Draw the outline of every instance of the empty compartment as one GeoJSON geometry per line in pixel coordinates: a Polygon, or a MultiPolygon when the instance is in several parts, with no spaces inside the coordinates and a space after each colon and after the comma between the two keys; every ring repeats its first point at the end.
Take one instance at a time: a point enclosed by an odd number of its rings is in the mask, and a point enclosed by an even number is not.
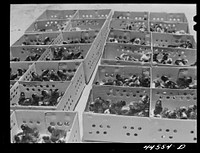
{"type": "Polygon", "coordinates": [[[151,110],[151,117],[165,118],[170,119],[180,119],[187,120],[185,119],[192,120],[196,120],[197,118],[197,94],[196,90],[185,90],[165,89],[152,89],[152,93],[151,110]]]}
{"type": "Polygon", "coordinates": [[[36,21],[41,20],[54,20],[61,19],[68,20],[72,18],[75,14],[77,11],[78,10],[45,10],[36,20],[36,21]]]}
{"type": "Polygon", "coordinates": [[[105,86],[109,85],[116,86],[137,87],[146,87],[150,88],[151,72],[151,71],[150,67],[146,66],[141,67],[135,66],[125,66],[117,65],[119,66],[107,65],[99,65],[94,79],[93,84],[97,85],[101,85],[105,86]]]}
{"type": "Polygon", "coordinates": [[[197,89],[197,71],[195,67],[152,67],[152,88],[157,88],[174,89],[197,89]]]}
{"type": "Polygon", "coordinates": [[[16,110],[11,116],[11,121],[10,119],[11,127],[11,143],[76,143],[80,142],[80,132],[78,120],[78,116],[77,112],[73,112],[71,111],[67,112],[59,111],[55,111],[33,110],[16,110]],[[25,129],[30,129],[28,130],[25,129]]]}
{"type": "Polygon", "coordinates": [[[153,47],[153,65],[164,66],[196,66],[197,62],[197,50],[195,49],[186,49],[176,48],[158,47],[153,47]]]}
{"type": "Polygon", "coordinates": [[[109,43],[106,43],[101,60],[101,64],[115,65],[119,64],[120,65],[141,65],[146,66],[151,64],[151,60],[152,54],[151,47],[149,46],[136,45],[128,44],[109,43]]]}

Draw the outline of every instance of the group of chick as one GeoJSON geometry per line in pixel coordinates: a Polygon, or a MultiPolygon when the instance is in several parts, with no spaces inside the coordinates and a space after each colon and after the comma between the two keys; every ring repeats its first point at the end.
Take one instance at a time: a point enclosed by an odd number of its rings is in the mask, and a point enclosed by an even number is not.
{"type": "Polygon", "coordinates": [[[58,89],[52,90],[51,88],[48,92],[48,90],[42,90],[41,93],[42,94],[34,93],[30,96],[32,97],[28,97],[26,98],[25,92],[21,92],[20,95],[19,99],[18,104],[24,106],[56,106],[58,104],[62,97],[64,93],[60,92],[59,91],[58,89]]]}
{"type": "Polygon", "coordinates": [[[67,135],[67,131],[62,129],[57,128],[54,126],[49,125],[47,129],[48,133],[49,134],[40,134],[39,130],[35,127],[34,128],[30,128],[27,124],[23,124],[19,127],[21,127],[22,132],[18,132],[15,136],[14,134],[14,143],[66,143],[66,139],[65,141],[67,135]]]}
{"type": "Polygon", "coordinates": [[[95,100],[90,103],[89,106],[89,110],[90,112],[99,113],[112,114],[121,115],[136,116],[145,117],[149,117],[149,107],[150,99],[148,95],[144,95],[139,101],[134,101],[127,104],[126,101],[122,100],[120,101],[114,102],[110,100],[105,100],[100,97],[95,98],[95,100]]]}

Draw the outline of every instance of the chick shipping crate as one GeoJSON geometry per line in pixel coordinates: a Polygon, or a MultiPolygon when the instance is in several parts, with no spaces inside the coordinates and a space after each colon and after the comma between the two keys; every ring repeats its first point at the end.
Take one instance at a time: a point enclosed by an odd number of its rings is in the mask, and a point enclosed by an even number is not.
{"type": "Polygon", "coordinates": [[[10,126],[11,130],[11,143],[76,143],[80,142],[80,130],[77,112],[67,111],[69,112],[61,111],[55,111],[33,110],[16,110],[11,116],[10,126]]]}
{"type": "MultiPolygon", "coordinates": [[[[23,78],[19,81],[22,81],[22,86],[16,84],[12,88],[10,92],[11,98],[11,104],[15,103],[13,109],[23,108],[36,109],[49,109],[70,110],[74,110],[75,107],[80,97],[85,86],[85,81],[82,63],[78,62],[67,62],[47,61],[41,62],[43,61],[39,61],[35,63],[34,63],[22,77],[23,78]],[[25,97],[31,99],[28,101],[32,100],[32,94],[33,94],[35,90],[39,97],[41,97],[41,95],[44,91],[42,90],[48,90],[50,95],[55,89],[58,89],[57,93],[63,92],[61,93],[63,93],[60,101],[58,101],[56,106],[50,107],[46,107],[36,106],[38,107],[28,106],[22,107],[16,104],[19,100],[20,96],[20,92],[24,91],[25,97]]],[[[48,99],[47,97],[47,101],[48,103],[48,99]]]]}
{"type": "MultiPolygon", "coordinates": [[[[140,116],[132,115],[133,111],[130,110],[136,110],[141,107],[145,100],[139,96],[142,94],[142,97],[146,95],[151,95],[151,89],[140,88],[133,88],[127,87],[127,88],[107,86],[93,86],[89,96],[85,110],[83,113],[83,140],[86,141],[118,142],[127,143],[176,143],[197,142],[197,127],[196,120],[188,119],[187,120],[181,119],[172,119],[160,118],[145,116],[140,116]],[[123,106],[123,104],[121,108],[119,104],[112,107],[113,103],[121,103],[115,101],[121,101],[125,101],[129,103],[129,107],[123,106]],[[107,102],[111,103],[109,110],[104,112],[102,111],[105,107],[107,102]],[[97,111],[93,108],[96,107],[97,111]],[[114,107],[114,112],[113,114],[113,109],[114,107]],[[121,112],[119,113],[115,113],[116,112],[121,112]]],[[[188,104],[186,102],[178,101],[170,102],[166,101],[167,106],[170,106],[174,108],[176,104],[182,106],[191,104],[195,102],[191,102],[188,104]]],[[[151,103],[151,97],[150,100],[150,107],[153,107],[151,103]]],[[[172,97],[173,96],[178,93],[173,93],[172,97]]],[[[150,116],[150,110],[149,113],[150,116]]]]}
{"type": "Polygon", "coordinates": [[[130,30],[143,32],[145,31],[149,31],[149,12],[126,12],[114,11],[110,25],[110,29],[117,29],[130,30]]]}
{"type": "Polygon", "coordinates": [[[132,65],[145,66],[149,66],[151,65],[152,51],[150,46],[138,45],[127,44],[117,43],[106,43],[106,44],[104,47],[103,53],[101,59],[101,64],[110,65],[132,65]]]}

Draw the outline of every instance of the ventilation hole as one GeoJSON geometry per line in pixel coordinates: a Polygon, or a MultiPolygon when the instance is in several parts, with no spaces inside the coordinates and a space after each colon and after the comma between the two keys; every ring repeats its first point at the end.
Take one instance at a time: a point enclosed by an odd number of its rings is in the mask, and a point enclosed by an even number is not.
{"type": "Polygon", "coordinates": [[[193,130],[189,132],[192,134],[195,132],[193,130]]]}
{"type": "Polygon", "coordinates": [[[101,132],[97,131],[96,130],[96,134],[99,134],[101,132]]]}
{"type": "Polygon", "coordinates": [[[59,126],[62,126],[64,124],[61,122],[57,122],[58,127],[59,126]]]}
{"type": "Polygon", "coordinates": [[[107,125],[107,128],[110,128],[110,125],[107,125]]]}
{"type": "Polygon", "coordinates": [[[124,126],[123,125],[123,129],[126,129],[128,127],[124,126]]]}
{"type": "Polygon", "coordinates": [[[174,136],[169,136],[169,139],[172,139],[173,137],[174,136]]]}
{"type": "Polygon", "coordinates": [[[97,125],[93,124],[92,127],[95,127],[97,125]]]}
{"type": "Polygon", "coordinates": [[[38,89],[39,92],[42,90],[38,89]]]}
{"type": "Polygon", "coordinates": [[[55,122],[50,122],[51,127],[52,126],[55,126],[55,122]]]}
{"type": "Polygon", "coordinates": [[[143,127],[138,127],[138,130],[141,130],[142,128],[143,127]]]}
{"type": "Polygon", "coordinates": [[[30,121],[28,122],[32,124],[33,122],[34,121],[30,121]]]}
{"type": "Polygon", "coordinates": [[[135,93],[133,96],[134,97],[136,97],[135,93]]]}
{"type": "Polygon", "coordinates": [[[165,138],[165,135],[162,135],[161,138],[165,138]]]}
{"type": "Polygon", "coordinates": [[[176,128],[175,130],[173,130],[174,133],[178,133],[177,132],[176,128]]]}
{"type": "Polygon", "coordinates": [[[170,99],[169,95],[168,97],[167,95],[166,99],[170,99]]]}
{"type": "Polygon", "coordinates": [[[66,126],[69,126],[70,124],[70,122],[64,122],[65,127],[66,126]]]}
{"type": "Polygon", "coordinates": [[[35,91],[34,87],[33,89],[32,87],[32,91],[35,91]]]}
{"type": "Polygon", "coordinates": [[[194,136],[193,140],[197,140],[196,136],[195,138],[194,136]]]}
{"type": "Polygon", "coordinates": [[[91,130],[89,133],[90,134],[92,134],[91,130]]]}
{"type": "Polygon", "coordinates": [[[29,88],[26,88],[27,91],[29,91],[29,88]]]}
{"type": "Polygon", "coordinates": [[[166,132],[169,132],[171,130],[167,129],[166,128],[166,132]]]}
{"type": "Polygon", "coordinates": [[[158,129],[159,132],[163,130],[162,129],[158,129]]]}
{"type": "Polygon", "coordinates": [[[103,128],[103,125],[98,126],[101,128],[103,128]]]}
{"type": "Polygon", "coordinates": [[[107,134],[106,130],[105,132],[104,130],[103,134],[107,134]]]}
{"type": "Polygon", "coordinates": [[[130,133],[126,133],[127,136],[130,136],[130,133]]]}
{"type": "Polygon", "coordinates": [[[26,121],[23,121],[23,123],[26,123],[26,121]]]}

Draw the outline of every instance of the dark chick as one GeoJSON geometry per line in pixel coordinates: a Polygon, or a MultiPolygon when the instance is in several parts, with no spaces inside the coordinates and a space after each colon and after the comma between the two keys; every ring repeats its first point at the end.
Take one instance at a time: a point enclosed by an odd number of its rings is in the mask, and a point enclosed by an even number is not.
{"type": "Polygon", "coordinates": [[[153,110],[154,115],[159,115],[162,111],[163,110],[162,105],[162,101],[161,100],[157,100],[156,102],[154,112],[153,110]]]}
{"type": "Polygon", "coordinates": [[[57,103],[57,99],[58,99],[60,95],[57,88],[56,90],[55,88],[55,90],[51,92],[51,96],[49,100],[49,102],[51,106],[55,106],[57,103]]]}

